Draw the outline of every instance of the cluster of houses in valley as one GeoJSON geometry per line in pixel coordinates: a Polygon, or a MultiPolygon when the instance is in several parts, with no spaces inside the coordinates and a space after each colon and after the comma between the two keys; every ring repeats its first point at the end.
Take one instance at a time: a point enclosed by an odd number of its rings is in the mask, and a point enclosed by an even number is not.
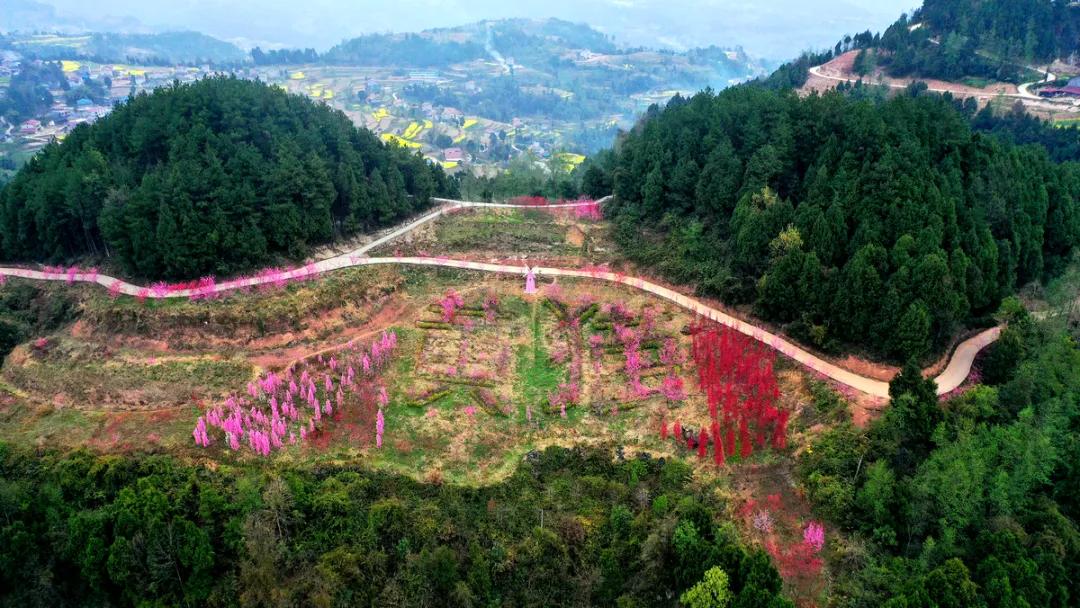
{"type": "MultiPolygon", "coordinates": [[[[560,145],[560,128],[552,121],[535,125],[516,117],[510,122],[500,122],[468,115],[462,109],[437,103],[407,100],[406,87],[413,85],[435,85],[468,94],[478,92],[482,86],[468,74],[448,74],[428,71],[394,72],[378,68],[306,66],[250,66],[235,68],[229,72],[240,78],[261,80],[294,93],[304,94],[345,111],[356,123],[416,148],[427,158],[454,172],[501,164],[514,157],[527,153],[539,159],[549,158],[560,145]],[[423,129],[409,132],[410,123],[425,125],[423,129]]],[[[51,91],[55,101],[46,113],[10,126],[0,118],[0,143],[14,143],[18,148],[32,152],[56,140],[62,140],[78,125],[95,121],[109,113],[116,105],[132,94],[179,82],[190,82],[219,72],[208,66],[128,66],[65,61],[63,68],[68,87],[51,91]],[[70,91],[79,90],[88,80],[104,86],[104,95],[96,85],[97,94],[75,97],[70,91]]],[[[13,75],[19,67],[17,57],[0,55],[0,78],[13,75]]]]}
{"type": "MultiPolygon", "coordinates": [[[[189,82],[212,73],[210,66],[194,67],[135,67],[119,65],[98,65],[63,62],[70,65],[64,71],[69,90],[81,86],[89,79],[107,84],[105,98],[92,99],[88,95],[68,101],[68,91],[58,88],[49,91],[55,101],[46,113],[36,117],[28,119],[10,128],[0,128],[0,143],[20,142],[26,150],[33,151],[54,140],[61,140],[80,124],[91,123],[109,113],[114,105],[125,99],[131,94],[165,85],[174,81],[189,82]]],[[[3,55],[0,59],[0,78],[14,76],[21,64],[17,56],[3,55]]]]}

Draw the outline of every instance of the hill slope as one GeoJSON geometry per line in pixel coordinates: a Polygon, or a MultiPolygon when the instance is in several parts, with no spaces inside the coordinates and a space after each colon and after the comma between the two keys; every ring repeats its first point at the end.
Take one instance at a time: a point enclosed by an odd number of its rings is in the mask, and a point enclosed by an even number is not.
{"type": "MultiPolygon", "coordinates": [[[[321,60],[333,64],[445,69],[467,63],[480,61],[498,65],[506,75],[514,76],[526,84],[554,84],[571,78],[589,81],[620,81],[632,78],[639,82],[620,94],[636,93],[657,85],[697,87],[726,85],[728,80],[747,77],[757,69],[744,53],[716,48],[696,49],[683,53],[618,47],[604,34],[587,25],[558,20],[503,19],[405,34],[371,34],[345,41],[322,55],[321,60]]],[[[485,70],[478,67],[467,71],[471,79],[485,70]]]]}
{"type": "Polygon", "coordinates": [[[214,78],[140,95],[91,126],[78,128],[60,145],[51,145],[26,165],[0,194],[0,252],[5,260],[59,261],[82,255],[109,256],[126,272],[146,277],[191,278],[208,273],[229,273],[271,263],[279,255],[300,258],[310,245],[324,243],[339,235],[388,224],[428,205],[431,195],[451,193],[442,170],[403,150],[386,146],[369,132],[356,129],[342,113],[260,83],[229,78],[214,78]]]}
{"type": "Polygon", "coordinates": [[[1056,60],[1073,61],[1080,46],[1080,8],[1076,3],[1062,0],[925,0],[924,5],[910,16],[903,16],[878,38],[865,33],[853,39],[853,48],[873,48],[877,52],[858,58],[857,65],[861,72],[869,71],[875,62],[884,67],[889,75],[897,77],[912,76],[956,81],[968,77],[995,80],[1017,84],[1037,78],[1037,74],[1026,67],[1035,64],[1048,64],[1056,60]]]}
{"type": "Polygon", "coordinates": [[[946,343],[961,323],[996,310],[1000,298],[1018,286],[1060,268],[1080,239],[1080,172],[1075,164],[1054,165],[1041,147],[1015,147],[972,132],[967,120],[948,100],[935,96],[901,96],[885,102],[864,101],[837,93],[807,97],[749,86],[672,101],[664,111],[653,110],[619,146],[611,168],[618,202],[614,210],[618,236],[627,254],[731,302],[753,303],[766,318],[789,325],[790,332],[822,347],[836,346],[833,340],[863,345],[896,358],[922,357],[946,343]]]}
{"type": "Polygon", "coordinates": [[[483,21],[458,27],[434,29],[418,33],[398,34],[369,34],[346,41],[330,49],[323,57],[327,62],[360,65],[389,65],[407,67],[444,67],[460,62],[481,59],[502,60],[502,56],[523,60],[538,58],[570,49],[583,49],[601,53],[615,52],[615,46],[604,35],[588,26],[555,19],[541,20],[509,19],[494,21],[483,21]]]}

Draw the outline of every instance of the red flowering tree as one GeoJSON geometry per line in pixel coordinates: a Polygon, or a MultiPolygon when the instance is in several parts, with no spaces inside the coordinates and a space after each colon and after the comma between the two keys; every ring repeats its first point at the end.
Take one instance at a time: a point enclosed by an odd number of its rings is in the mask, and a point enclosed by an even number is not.
{"type": "Polygon", "coordinates": [[[775,352],[745,335],[723,326],[697,324],[692,330],[693,340],[692,355],[697,367],[699,385],[706,395],[712,427],[712,433],[719,455],[715,456],[717,463],[723,462],[725,449],[727,457],[735,454],[737,433],[739,454],[744,458],[751,456],[756,444],[759,449],[771,446],[776,449],[786,448],[786,430],[789,413],[778,409],[779,391],[774,368],[775,352]]]}

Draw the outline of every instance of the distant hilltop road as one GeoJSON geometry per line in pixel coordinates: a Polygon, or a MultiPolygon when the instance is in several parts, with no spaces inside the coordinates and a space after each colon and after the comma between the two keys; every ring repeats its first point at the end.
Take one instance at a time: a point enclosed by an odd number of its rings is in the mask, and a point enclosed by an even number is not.
{"type": "Polygon", "coordinates": [[[961,97],[973,97],[984,101],[999,97],[1017,99],[1028,101],[1061,105],[1072,105],[1071,101],[1059,101],[1043,98],[1030,91],[1031,87],[1055,81],[1058,76],[1046,69],[1032,65],[1021,66],[1043,75],[1043,80],[1016,85],[998,82],[995,88],[982,89],[960,83],[936,79],[913,77],[899,78],[877,75],[861,76],[853,72],[853,60],[858,51],[850,51],[834,58],[826,63],[808,68],[810,75],[816,78],[832,82],[853,84],[859,81],[869,84],[884,86],[894,89],[905,89],[915,82],[925,82],[928,91],[938,93],[948,93],[961,97]]]}
{"type": "MultiPolygon", "coordinates": [[[[0,275],[36,280],[100,284],[116,293],[153,299],[205,297],[276,282],[309,278],[314,275],[352,267],[382,264],[457,268],[466,270],[525,276],[530,270],[537,276],[568,277],[617,283],[641,290],[673,303],[695,314],[726,326],[766,344],[816,373],[840,384],[873,397],[889,399],[889,383],[863,376],[829,362],[769,331],[723,312],[687,295],[641,278],[605,271],[487,263],[431,257],[366,257],[366,252],[402,236],[450,212],[466,208],[537,208],[536,206],[435,199],[442,205],[432,212],[393,230],[361,248],[296,269],[271,276],[265,274],[217,283],[210,286],[161,292],[98,273],[80,272],[71,274],[11,267],[0,267],[0,275]]],[[[999,338],[1002,328],[996,327],[984,331],[963,342],[954,350],[944,371],[935,378],[939,395],[949,393],[961,386],[969,375],[976,355],[999,338]]],[[[606,203],[610,197],[594,201],[548,205],[540,208],[571,208],[606,203]]]]}

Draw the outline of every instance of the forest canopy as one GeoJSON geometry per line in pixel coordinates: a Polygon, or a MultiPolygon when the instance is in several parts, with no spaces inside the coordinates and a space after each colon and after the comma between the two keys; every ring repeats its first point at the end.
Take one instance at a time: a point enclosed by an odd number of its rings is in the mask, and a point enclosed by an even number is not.
{"type": "Polygon", "coordinates": [[[49,145],[26,165],[0,193],[0,252],[4,260],[57,262],[83,256],[110,259],[126,273],[149,278],[195,278],[207,274],[228,274],[266,265],[281,257],[300,259],[314,245],[392,223],[429,206],[432,196],[454,194],[455,185],[438,167],[403,149],[384,145],[369,131],[356,128],[343,113],[261,83],[217,76],[190,84],[178,84],[134,97],[93,125],[77,127],[62,143],[49,145]]]}
{"type": "Polygon", "coordinates": [[[1020,285],[1060,270],[1080,240],[1080,165],[1053,163],[1042,146],[1019,146],[972,130],[969,118],[951,98],[922,94],[917,88],[887,101],[860,99],[834,92],[802,98],[792,92],[748,86],[672,100],[665,109],[653,108],[621,143],[608,167],[617,197],[611,208],[619,242],[630,257],[732,303],[752,303],[764,318],[787,325],[792,334],[828,351],[844,343],[861,345],[898,359],[921,358],[947,343],[959,328],[994,312],[1002,298],[1020,285]]]}
{"type": "Polygon", "coordinates": [[[455,606],[617,606],[666,607],[714,568],[725,572],[731,608],[790,608],[794,605],[780,595],[781,579],[764,551],[743,546],[732,525],[715,519],[725,506],[691,477],[691,467],[679,459],[613,458],[610,450],[553,448],[531,453],[508,480],[476,488],[416,482],[411,479],[342,466],[280,467],[224,466],[212,469],[168,456],[95,456],[86,452],[42,454],[0,445],[0,606],[455,606]]]}
{"type": "Polygon", "coordinates": [[[912,19],[912,23],[923,23],[932,32],[971,38],[979,48],[996,56],[1032,62],[1046,62],[1071,56],[1080,50],[1080,8],[1071,0],[924,0],[922,8],[915,13],[912,19]]]}
{"type": "Polygon", "coordinates": [[[873,65],[879,65],[895,78],[911,76],[957,80],[969,77],[1017,83],[1039,79],[1039,74],[1028,67],[1037,64],[1047,64],[1057,59],[1071,60],[1080,48],[1080,7],[1068,0],[925,0],[923,6],[910,17],[904,15],[880,36],[871,36],[869,32],[846,38],[837,45],[834,54],[851,49],[861,49],[855,63],[856,71],[865,75],[873,65]]]}
{"type": "Polygon", "coordinates": [[[1075,339],[1057,323],[1036,323],[1014,298],[1001,311],[1010,324],[983,360],[983,383],[941,405],[932,382],[921,378],[917,368],[909,368],[891,386],[892,401],[888,409],[864,431],[847,422],[820,435],[799,458],[798,476],[817,512],[850,536],[839,560],[832,605],[901,607],[958,606],[1078,606],[1075,575],[1080,569],[1080,492],[1080,350],[1075,339]]]}

